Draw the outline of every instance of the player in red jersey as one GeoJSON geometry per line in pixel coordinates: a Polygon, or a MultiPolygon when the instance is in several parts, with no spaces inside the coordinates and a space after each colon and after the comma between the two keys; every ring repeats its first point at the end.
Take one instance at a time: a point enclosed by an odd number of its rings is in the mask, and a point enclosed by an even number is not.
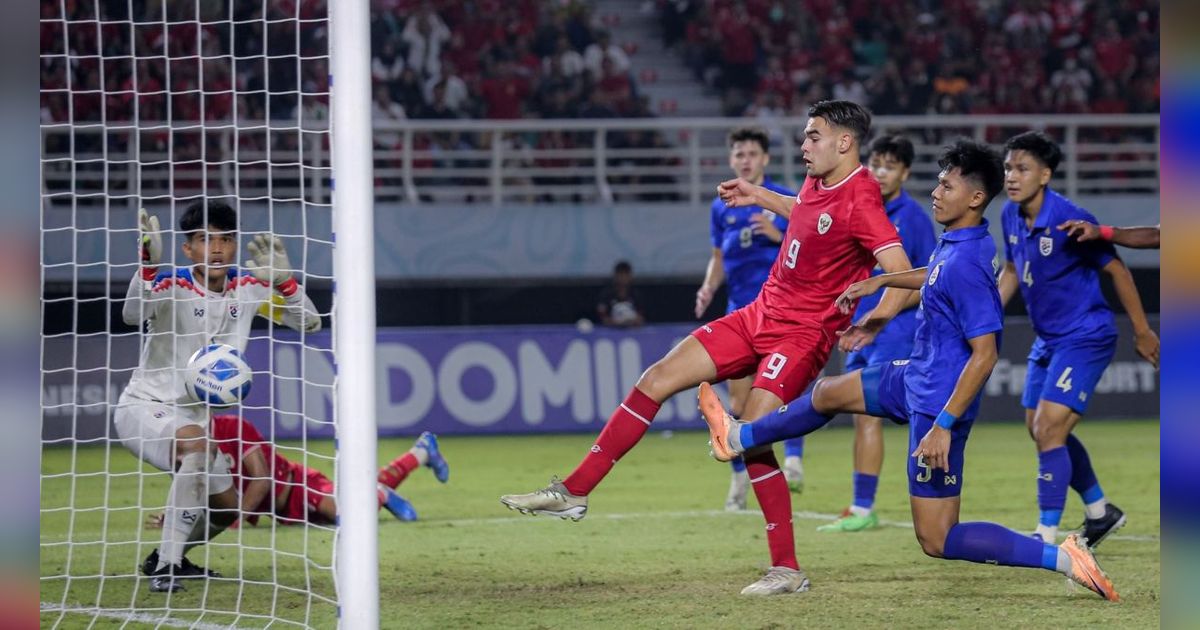
{"type": "MultiPolygon", "coordinates": [[[[210,425],[211,440],[228,459],[232,476],[240,490],[240,510],[244,521],[256,526],[260,515],[272,516],[281,524],[297,524],[307,522],[330,525],[335,522],[337,511],[333,482],[321,471],[289,460],[277,452],[272,443],[263,437],[253,424],[235,415],[214,415],[210,425]]],[[[386,509],[402,521],[416,520],[417,516],[411,504],[393,491],[416,468],[423,465],[432,469],[438,480],[444,483],[448,480],[449,467],[441,452],[435,435],[425,431],[418,439],[412,448],[380,469],[378,476],[378,491],[380,507],[386,509]]],[[[148,523],[152,526],[161,526],[157,516],[148,523]]]]}
{"type": "MultiPolygon", "coordinates": [[[[833,303],[847,285],[866,279],[877,261],[887,273],[911,269],[895,227],[886,216],[878,183],[860,162],[860,146],[870,127],[870,112],[848,101],[822,101],[809,108],[802,153],[809,173],[797,198],[787,197],[740,179],[723,182],[717,192],[731,206],[757,206],[790,219],[780,252],[758,297],[749,305],[694,331],[646,371],[616,410],[579,466],[565,480],[553,479],[547,487],[532,493],[500,497],[503,504],[523,512],[578,520],[586,515],[588,496],[618,460],[642,438],[664,400],[698,384],[754,375],[754,384],[743,411],[745,419],[759,417],[801,394],[824,366],[839,331],[849,327],[851,316],[841,314],[833,303]]],[[[809,583],[795,556],[789,491],[773,452],[770,448],[745,455],[748,472],[764,517],[772,566],[763,578],[742,590],[743,594],[766,595],[805,591],[809,583]]],[[[907,300],[906,292],[894,292],[884,299],[907,300]]]]}

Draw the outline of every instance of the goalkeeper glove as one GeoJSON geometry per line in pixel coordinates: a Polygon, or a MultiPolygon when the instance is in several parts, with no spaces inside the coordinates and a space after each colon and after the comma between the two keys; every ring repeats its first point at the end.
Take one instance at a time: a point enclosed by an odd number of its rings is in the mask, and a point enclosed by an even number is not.
{"type": "Polygon", "coordinates": [[[257,278],[275,287],[285,296],[290,296],[297,290],[298,286],[292,276],[290,264],[282,239],[274,235],[258,234],[247,244],[251,259],[247,264],[247,269],[257,278]]]}
{"type": "Polygon", "coordinates": [[[144,208],[140,208],[138,213],[139,235],[138,241],[139,251],[139,259],[142,266],[142,276],[147,280],[152,280],[157,272],[157,268],[162,260],[162,238],[160,224],[157,217],[149,215],[144,208]]]}

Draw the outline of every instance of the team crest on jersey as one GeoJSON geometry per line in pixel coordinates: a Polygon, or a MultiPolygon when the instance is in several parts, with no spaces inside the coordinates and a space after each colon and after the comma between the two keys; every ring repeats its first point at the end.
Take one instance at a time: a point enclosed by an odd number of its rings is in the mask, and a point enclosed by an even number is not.
{"type": "Polygon", "coordinates": [[[941,269],[945,261],[938,263],[929,274],[928,285],[930,286],[934,285],[939,277],[941,269]]]}
{"type": "Polygon", "coordinates": [[[1012,245],[1017,245],[1018,243],[1018,238],[1015,234],[1013,235],[1009,235],[1008,240],[1009,244],[1012,245]]]}
{"type": "Polygon", "coordinates": [[[823,213],[818,217],[817,226],[818,234],[824,235],[828,232],[832,224],[832,217],[827,213],[823,213]]]}
{"type": "Polygon", "coordinates": [[[731,215],[727,215],[726,218],[726,222],[731,225],[737,222],[737,218],[731,215]]]}
{"type": "Polygon", "coordinates": [[[1043,236],[1039,238],[1039,250],[1042,256],[1049,256],[1053,250],[1053,237],[1043,236]]]}

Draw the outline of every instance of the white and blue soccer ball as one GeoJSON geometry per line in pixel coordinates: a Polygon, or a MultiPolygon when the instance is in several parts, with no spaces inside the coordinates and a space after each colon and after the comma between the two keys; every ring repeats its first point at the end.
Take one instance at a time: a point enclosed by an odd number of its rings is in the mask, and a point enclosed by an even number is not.
{"type": "Polygon", "coordinates": [[[251,388],[253,374],[251,369],[237,349],[225,344],[213,344],[203,347],[191,356],[185,371],[185,389],[192,400],[217,407],[226,407],[238,404],[247,396],[251,388]]]}

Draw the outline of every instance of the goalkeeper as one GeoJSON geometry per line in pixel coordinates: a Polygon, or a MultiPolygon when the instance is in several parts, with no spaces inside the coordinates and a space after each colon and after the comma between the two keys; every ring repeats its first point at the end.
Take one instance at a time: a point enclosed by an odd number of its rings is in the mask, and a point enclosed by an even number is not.
{"type": "Polygon", "coordinates": [[[178,223],[184,238],[182,252],[192,265],[162,270],[163,240],[157,217],[139,210],[140,269],[131,280],[122,311],[125,324],[143,326],[145,334],[138,364],[113,413],[116,432],[125,447],[142,460],[174,475],[168,493],[160,546],[144,561],[154,593],[183,590],[182,579],[217,576],[185,559],[184,551],[213,537],[237,518],[238,500],[225,458],[216,456],[217,450],[206,439],[210,413],[206,405],[189,400],[182,380],[189,357],[205,345],[222,342],[244,352],[255,311],[277,294],[284,298],[280,321],[291,328],[309,332],[320,330],[321,322],[314,305],[293,277],[281,238],[260,233],[247,245],[251,259],[244,270],[237,267],[237,216],[234,209],[221,201],[196,201],[189,205],[178,223]]]}

